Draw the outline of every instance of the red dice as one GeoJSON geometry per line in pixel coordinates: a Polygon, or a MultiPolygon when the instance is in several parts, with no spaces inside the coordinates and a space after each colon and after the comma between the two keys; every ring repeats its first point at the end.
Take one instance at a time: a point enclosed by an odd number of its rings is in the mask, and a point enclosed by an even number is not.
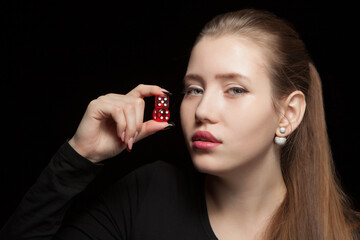
{"type": "Polygon", "coordinates": [[[166,95],[158,95],[160,96],[156,96],[155,103],[155,108],[168,108],[169,106],[169,97],[166,95]]]}
{"type": "Polygon", "coordinates": [[[167,109],[159,109],[155,108],[153,112],[153,119],[156,121],[168,121],[170,117],[170,111],[167,109]]]}
{"type": "Polygon", "coordinates": [[[170,117],[169,104],[169,96],[167,95],[159,95],[155,97],[155,108],[153,111],[153,119],[156,121],[168,121],[170,117]]]}

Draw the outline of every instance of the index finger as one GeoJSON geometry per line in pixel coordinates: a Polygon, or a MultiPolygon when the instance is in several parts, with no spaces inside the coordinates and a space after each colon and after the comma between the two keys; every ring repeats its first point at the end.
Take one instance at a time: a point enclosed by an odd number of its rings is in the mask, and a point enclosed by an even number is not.
{"type": "Polygon", "coordinates": [[[155,85],[149,85],[141,84],[139,85],[128,93],[127,95],[130,96],[134,97],[138,97],[142,98],[152,96],[161,95],[165,94],[162,92],[165,91],[167,92],[167,90],[155,85]]]}

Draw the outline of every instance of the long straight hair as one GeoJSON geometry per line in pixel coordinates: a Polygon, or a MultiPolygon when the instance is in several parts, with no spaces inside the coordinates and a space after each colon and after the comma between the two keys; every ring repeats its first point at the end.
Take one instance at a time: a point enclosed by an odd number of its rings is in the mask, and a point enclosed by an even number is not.
{"type": "Polygon", "coordinates": [[[267,59],[267,70],[271,79],[273,100],[275,109],[278,101],[297,89],[304,93],[306,101],[306,110],[302,121],[297,129],[289,136],[286,144],[281,150],[280,160],[283,177],[287,188],[287,193],[282,203],[273,216],[265,233],[265,239],[287,240],[292,239],[305,240],[351,240],[360,239],[356,231],[359,226],[359,214],[352,210],[350,200],[342,190],[335,170],[328,139],[323,103],[321,81],[318,73],[306,49],[304,42],[300,39],[299,35],[288,22],[267,11],[251,9],[245,9],[218,15],[206,24],[195,41],[195,46],[203,37],[217,37],[225,35],[231,35],[236,37],[245,38],[252,41],[262,48],[267,59]]]}

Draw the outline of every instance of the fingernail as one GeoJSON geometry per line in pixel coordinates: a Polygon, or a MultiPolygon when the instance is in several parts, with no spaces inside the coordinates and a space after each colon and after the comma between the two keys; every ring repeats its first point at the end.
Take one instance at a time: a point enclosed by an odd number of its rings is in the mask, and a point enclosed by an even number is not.
{"type": "Polygon", "coordinates": [[[133,145],[134,138],[132,137],[131,137],[128,142],[127,147],[128,152],[131,152],[133,145]]]}
{"type": "Polygon", "coordinates": [[[123,131],[121,135],[121,139],[123,143],[125,140],[125,131],[123,131]]]}
{"type": "Polygon", "coordinates": [[[161,91],[164,93],[170,96],[174,95],[173,94],[167,91],[161,91]]]}
{"type": "Polygon", "coordinates": [[[167,127],[166,127],[162,130],[167,130],[172,128],[176,125],[175,124],[174,122],[169,122],[167,127]]]}

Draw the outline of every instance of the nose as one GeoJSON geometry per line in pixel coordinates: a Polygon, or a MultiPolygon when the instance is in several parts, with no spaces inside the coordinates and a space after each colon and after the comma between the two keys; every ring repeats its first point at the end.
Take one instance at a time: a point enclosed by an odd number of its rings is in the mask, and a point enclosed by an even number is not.
{"type": "Polygon", "coordinates": [[[215,90],[212,91],[208,90],[206,92],[205,90],[197,106],[195,113],[195,118],[197,123],[214,123],[218,122],[220,113],[220,99],[218,99],[217,95],[215,90]]]}

